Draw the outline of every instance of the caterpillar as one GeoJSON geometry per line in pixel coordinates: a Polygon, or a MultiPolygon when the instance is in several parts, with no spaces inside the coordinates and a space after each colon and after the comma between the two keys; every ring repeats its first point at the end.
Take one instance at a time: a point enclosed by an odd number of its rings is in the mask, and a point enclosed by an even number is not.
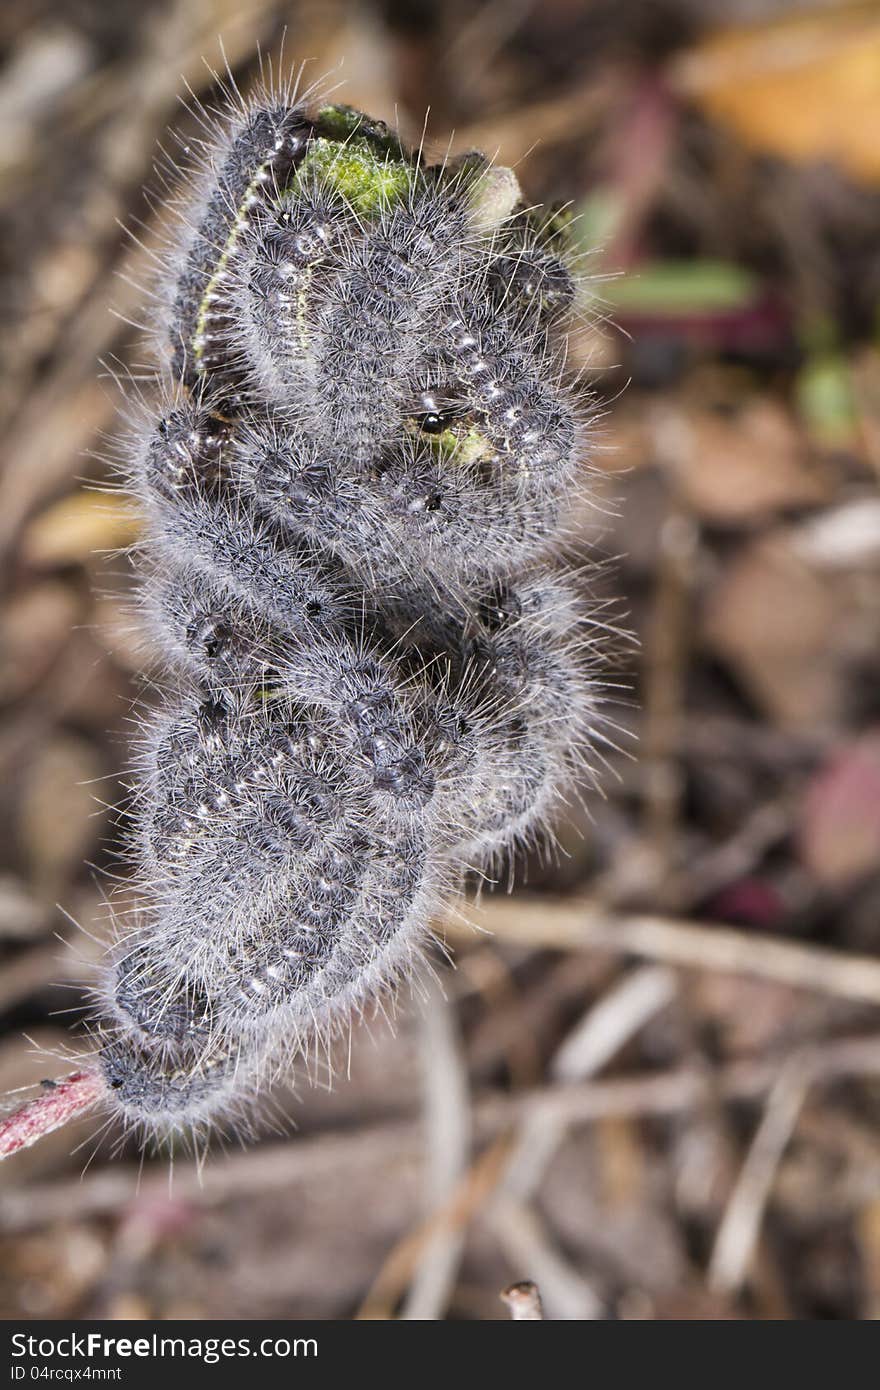
{"type": "Polygon", "coordinates": [[[585,483],[590,410],[570,383],[565,360],[575,285],[555,223],[525,207],[515,175],[476,154],[432,163],[383,124],[347,107],[266,92],[223,117],[196,152],[192,198],[158,289],[156,390],[124,441],[125,486],[137,495],[147,521],[136,559],[142,611],[166,662],[167,694],[143,718],[131,790],[133,904],[118,912],[93,1026],[98,1068],[117,1115],[153,1134],[188,1133],[246,1112],[265,1086],[418,964],[435,914],[471,874],[489,880],[516,849],[537,843],[566,793],[589,776],[604,720],[599,623],[585,602],[563,542],[575,499],[585,483]]]}

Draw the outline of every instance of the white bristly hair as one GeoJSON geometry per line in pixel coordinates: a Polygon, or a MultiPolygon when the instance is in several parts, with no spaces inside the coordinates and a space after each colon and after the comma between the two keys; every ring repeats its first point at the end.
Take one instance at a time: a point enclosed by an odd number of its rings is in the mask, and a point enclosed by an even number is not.
{"type": "Polygon", "coordinates": [[[568,557],[576,497],[588,491],[590,414],[565,367],[576,286],[557,227],[522,204],[515,176],[476,155],[433,165],[377,122],[292,87],[231,104],[226,116],[199,111],[204,137],[188,148],[190,197],[180,203],[175,159],[163,194],[174,224],[152,299],[156,387],[138,389],[119,451],[123,485],[138,497],[148,522],[134,554],[142,613],[167,666],[160,706],[143,714],[128,789],[135,873],[108,903],[113,940],[95,997],[94,1045],[114,1113],[145,1135],[190,1134],[247,1123],[256,1100],[301,1057],[312,1062],[339,1029],[423,965],[432,917],[472,873],[488,883],[513,853],[545,840],[560,805],[596,780],[612,730],[600,670],[608,617],[590,603],[568,557]]]}

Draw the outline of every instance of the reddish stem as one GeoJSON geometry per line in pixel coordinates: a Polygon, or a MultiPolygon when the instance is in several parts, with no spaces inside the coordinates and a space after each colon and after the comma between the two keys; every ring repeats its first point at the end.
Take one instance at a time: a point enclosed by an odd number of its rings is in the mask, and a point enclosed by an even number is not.
{"type": "Polygon", "coordinates": [[[0,1160],[26,1148],[74,1118],[92,1108],[105,1093],[105,1084],[99,1072],[87,1070],[76,1072],[57,1082],[44,1082],[44,1093],[0,1121],[0,1160]]]}

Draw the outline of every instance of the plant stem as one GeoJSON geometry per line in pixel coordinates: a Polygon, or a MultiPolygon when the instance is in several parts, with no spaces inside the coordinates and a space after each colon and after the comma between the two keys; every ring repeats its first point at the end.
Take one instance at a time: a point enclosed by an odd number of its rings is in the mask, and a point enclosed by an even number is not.
{"type": "Polygon", "coordinates": [[[98,1071],[85,1070],[76,1072],[57,1082],[45,1081],[43,1094],[23,1106],[0,1122],[0,1160],[28,1147],[44,1136],[96,1105],[105,1092],[104,1080],[98,1071]]]}

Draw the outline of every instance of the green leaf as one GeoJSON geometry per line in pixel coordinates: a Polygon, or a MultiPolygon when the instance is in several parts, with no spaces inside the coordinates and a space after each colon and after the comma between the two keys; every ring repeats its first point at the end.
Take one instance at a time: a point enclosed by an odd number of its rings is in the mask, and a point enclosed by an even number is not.
{"type": "Polygon", "coordinates": [[[703,314],[728,312],[744,308],[756,299],[759,289],[759,278],[744,268],[722,261],[697,260],[693,261],[659,261],[647,263],[640,269],[603,285],[603,296],[615,310],[650,315],[703,314]]]}

